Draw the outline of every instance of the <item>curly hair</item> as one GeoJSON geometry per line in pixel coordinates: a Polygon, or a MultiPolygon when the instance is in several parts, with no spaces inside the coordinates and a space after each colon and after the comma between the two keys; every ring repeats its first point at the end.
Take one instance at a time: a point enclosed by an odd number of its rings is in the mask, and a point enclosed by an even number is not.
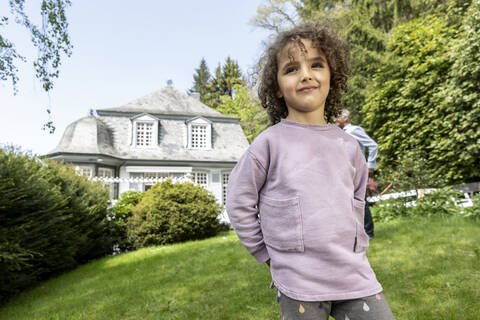
{"type": "Polygon", "coordinates": [[[324,112],[326,121],[331,123],[340,114],[342,107],[341,101],[342,93],[347,91],[347,87],[346,83],[349,75],[348,58],[349,54],[347,44],[341,39],[337,35],[333,30],[321,23],[313,25],[306,24],[298,26],[290,30],[279,33],[275,40],[270,45],[267,49],[264,55],[260,60],[257,67],[260,72],[258,83],[258,94],[262,105],[267,111],[271,124],[273,125],[279,122],[281,118],[286,118],[288,114],[288,110],[284,99],[276,97],[279,90],[277,78],[278,68],[278,63],[277,59],[280,52],[287,44],[292,43],[298,46],[303,53],[306,50],[301,40],[306,39],[311,40],[313,46],[325,54],[331,74],[330,85],[330,89],[325,104],[325,108],[324,112]]]}

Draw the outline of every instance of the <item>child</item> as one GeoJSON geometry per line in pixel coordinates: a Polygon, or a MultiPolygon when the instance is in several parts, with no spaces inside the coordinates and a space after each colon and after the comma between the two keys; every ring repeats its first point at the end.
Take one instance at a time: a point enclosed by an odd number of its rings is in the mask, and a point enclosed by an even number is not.
{"type": "Polygon", "coordinates": [[[258,136],[233,169],[228,186],[227,211],[231,222],[241,242],[259,263],[269,264],[283,319],[327,319],[331,314],[336,320],[375,319],[388,320],[393,318],[378,281],[366,258],[366,251],[369,239],[363,228],[364,200],[368,172],[364,158],[355,139],[330,122],[339,114],[341,94],[345,90],[348,71],[346,46],[331,30],[321,25],[304,25],[279,34],[260,63],[263,68],[259,85],[259,97],[273,125],[258,136]]]}

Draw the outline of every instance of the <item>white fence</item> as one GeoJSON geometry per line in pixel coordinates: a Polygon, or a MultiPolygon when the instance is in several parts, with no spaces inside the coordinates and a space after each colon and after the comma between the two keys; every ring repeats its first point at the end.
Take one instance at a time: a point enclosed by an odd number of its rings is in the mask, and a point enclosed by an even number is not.
{"type": "Polygon", "coordinates": [[[159,178],[149,177],[148,178],[142,177],[98,177],[97,176],[89,178],[93,181],[100,181],[106,184],[111,183],[121,183],[125,182],[130,183],[140,183],[155,184],[159,182],[162,182],[166,180],[170,180],[175,183],[177,182],[182,183],[187,182],[194,183],[191,175],[186,175],[180,178],[172,177],[161,177],[159,178]]]}
{"type": "MultiPolygon", "coordinates": [[[[432,193],[438,189],[431,188],[425,189],[412,190],[400,192],[385,194],[377,196],[367,197],[367,201],[370,203],[375,203],[382,200],[403,198],[414,197],[418,199],[423,197],[424,195],[432,193]]],[[[473,195],[473,192],[463,192],[463,196],[460,200],[455,202],[457,206],[465,207],[469,207],[473,205],[473,202],[471,194],[473,195]]],[[[415,200],[406,203],[406,206],[415,205],[415,200]]]]}

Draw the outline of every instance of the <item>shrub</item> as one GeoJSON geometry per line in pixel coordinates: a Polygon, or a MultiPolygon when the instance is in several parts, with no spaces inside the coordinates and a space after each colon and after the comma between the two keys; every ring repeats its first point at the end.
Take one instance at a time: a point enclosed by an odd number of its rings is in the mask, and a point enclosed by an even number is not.
{"type": "Polygon", "coordinates": [[[374,221],[389,221],[395,218],[400,217],[404,217],[408,215],[408,209],[406,206],[404,201],[399,199],[387,199],[389,200],[378,201],[375,205],[370,207],[372,217],[374,221]]]}
{"type": "Polygon", "coordinates": [[[134,206],[138,204],[141,200],[143,196],[143,192],[128,191],[123,193],[122,193],[121,197],[115,204],[110,211],[108,216],[111,224],[112,239],[115,245],[117,245],[120,251],[124,251],[129,250],[133,248],[131,241],[127,238],[127,223],[128,219],[132,216],[132,210],[134,206]]]}
{"type": "Polygon", "coordinates": [[[145,193],[141,201],[132,209],[133,213],[127,224],[128,235],[136,248],[152,245],[158,245],[205,238],[215,235],[219,226],[217,217],[221,212],[221,207],[216,201],[214,196],[202,187],[187,183],[173,183],[169,179],[155,185],[145,193]]]}
{"type": "Polygon", "coordinates": [[[66,167],[52,161],[45,161],[11,148],[0,149],[0,300],[3,300],[15,293],[39,281],[73,268],[79,264],[111,252],[111,242],[108,237],[106,214],[108,202],[108,192],[101,184],[88,181],[85,177],[78,176],[71,167],[66,167]]]}
{"type": "Polygon", "coordinates": [[[409,208],[412,215],[435,216],[445,216],[454,215],[460,213],[460,208],[455,204],[458,202],[461,195],[461,192],[450,187],[444,187],[424,196],[423,198],[417,200],[415,205],[409,208]]]}
{"type": "Polygon", "coordinates": [[[468,218],[473,219],[479,222],[480,222],[480,194],[477,194],[477,195],[473,197],[473,206],[465,208],[465,217],[468,218]]]}
{"type": "Polygon", "coordinates": [[[419,199],[415,199],[407,204],[406,199],[390,199],[377,202],[376,205],[371,207],[372,216],[375,221],[387,221],[397,217],[414,216],[446,216],[458,214],[462,211],[456,205],[461,194],[458,190],[453,189],[449,187],[445,187],[437,190],[419,199]]]}

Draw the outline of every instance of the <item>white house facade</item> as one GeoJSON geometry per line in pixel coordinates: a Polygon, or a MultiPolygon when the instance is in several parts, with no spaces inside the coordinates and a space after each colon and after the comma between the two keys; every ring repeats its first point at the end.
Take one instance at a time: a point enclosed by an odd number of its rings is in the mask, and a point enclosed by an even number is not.
{"type": "Polygon", "coordinates": [[[239,123],[239,119],[225,115],[203,104],[197,99],[180,92],[170,85],[162,89],[120,107],[96,110],[97,116],[91,115],[75,121],[67,127],[61,140],[57,147],[45,156],[52,159],[72,163],[80,173],[102,181],[110,185],[111,197],[116,199],[124,192],[128,190],[145,191],[158,181],[167,177],[175,179],[187,178],[203,186],[215,196],[220,204],[224,204],[229,173],[248,146],[248,142],[239,123]]]}

